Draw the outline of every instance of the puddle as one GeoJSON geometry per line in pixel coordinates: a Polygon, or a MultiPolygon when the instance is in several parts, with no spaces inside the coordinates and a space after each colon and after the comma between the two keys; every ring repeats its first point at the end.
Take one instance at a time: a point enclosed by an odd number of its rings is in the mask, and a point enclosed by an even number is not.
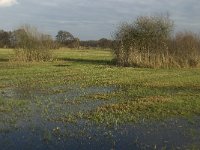
{"type": "Polygon", "coordinates": [[[81,88],[77,86],[68,87],[66,86],[57,86],[59,87],[54,87],[47,89],[40,89],[22,88],[13,88],[1,89],[0,92],[0,97],[7,99],[11,98],[14,99],[29,99],[27,100],[34,99],[47,99],[59,101],[58,100],[74,99],[81,96],[92,94],[104,94],[113,92],[117,90],[117,88],[115,87],[95,87],[81,88]]]}
{"type": "Polygon", "coordinates": [[[1,148],[10,150],[11,149],[28,149],[32,150],[39,149],[37,150],[59,149],[57,150],[66,149],[103,149],[107,150],[112,149],[120,150],[123,149],[130,150],[134,149],[138,150],[143,149],[181,149],[185,149],[190,148],[190,144],[196,145],[200,146],[200,127],[198,126],[200,122],[200,118],[196,118],[196,121],[198,121],[198,125],[190,124],[187,120],[181,119],[173,119],[162,122],[146,123],[142,123],[134,125],[132,124],[127,125],[116,128],[108,128],[98,127],[94,125],[76,124],[77,125],[67,124],[55,124],[49,123],[48,128],[41,127],[35,128],[23,129],[15,131],[10,133],[0,134],[0,142],[1,148]],[[196,135],[190,135],[190,131],[196,132],[196,135]]]}
{"type": "Polygon", "coordinates": [[[61,111],[64,111],[65,113],[69,113],[69,114],[77,112],[83,112],[88,111],[102,105],[113,103],[117,100],[113,99],[112,99],[108,101],[98,100],[99,99],[91,100],[87,99],[83,100],[84,99],[78,100],[82,97],[92,94],[108,94],[118,90],[117,89],[116,87],[98,87],[80,88],[76,86],[69,87],[59,86],[58,87],[54,87],[49,89],[44,90],[28,89],[22,89],[18,88],[10,89],[12,88],[5,89],[0,91],[0,98],[2,98],[6,100],[13,99],[22,99],[30,101],[30,100],[34,101],[35,100],[40,101],[43,105],[47,106],[48,104],[48,108],[51,109],[51,114],[56,110],[61,108],[60,112],[61,111]]]}
{"type": "Polygon", "coordinates": [[[97,126],[86,120],[80,120],[74,123],[70,122],[54,122],[47,119],[49,117],[59,118],[69,114],[88,111],[102,105],[110,103],[115,103],[115,98],[107,101],[95,99],[97,100],[75,101],[84,96],[95,94],[108,94],[117,91],[117,87],[91,87],[82,89],[76,86],[67,87],[61,86],[42,90],[28,89],[4,89],[0,91],[0,98],[5,100],[14,99],[22,99],[31,101],[30,106],[31,115],[24,119],[18,121],[15,125],[16,128],[11,130],[6,130],[6,127],[1,127],[0,136],[0,145],[2,150],[10,150],[14,149],[19,150],[27,149],[34,150],[52,150],[56,149],[60,150],[65,149],[104,149],[106,150],[115,149],[119,150],[124,149],[139,149],[186,149],[191,147],[189,146],[195,146],[200,147],[200,117],[196,117],[191,120],[185,119],[173,119],[157,122],[143,122],[136,124],[129,124],[110,128],[102,126],[97,126]]]}

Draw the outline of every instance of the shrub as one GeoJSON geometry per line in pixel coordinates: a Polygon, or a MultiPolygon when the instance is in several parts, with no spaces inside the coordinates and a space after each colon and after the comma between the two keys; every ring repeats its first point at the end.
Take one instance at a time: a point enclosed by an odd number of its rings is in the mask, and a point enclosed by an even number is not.
{"type": "Polygon", "coordinates": [[[142,66],[157,67],[164,66],[169,59],[167,43],[172,31],[173,27],[173,22],[167,17],[169,16],[154,16],[152,17],[146,16],[142,17],[138,17],[136,21],[135,22],[131,24],[125,23],[120,26],[115,35],[115,41],[117,41],[117,45],[115,46],[114,51],[116,58],[118,64],[124,66],[142,66]]]}
{"type": "Polygon", "coordinates": [[[113,49],[115,55],[115,59],[118,65],[125,66],[134,66],[147,67],[160,68],[160,67],[164,68],[177,67],[181,68],[186,67],[196,67],[199,65],[200,51],[200,40],[199,36],[194,33],[190,32],[180,32],[173,36],[173,21],[171,21],[167,15],[165,16],[152,16],[138,17],[136,21],[132,24],[126,23],[121,24],[116,32],[114,37],[115,39],[115,45],[113,49]]]}
{"type": "Polygon", "coordinates": [[[52,59],[52,54],[51,50],[53,47],[53,41],[49,35],[41,34],[43,33],[38,32],[36,28],[26,25],[24,26],[23,26],[19,29],[13,32],[13,38],[12,36],[13,45],[15,46],[14,50],[15,52],[15,56],[14,60],[19,61],[48,61],[52,59]]]}
{"type": "Polygon", "coordinates": [[[177,33],[175,37],[170,40],[169,47],[169,52],[177,62],[178,63],[180,67],[197,67],[199,63],[200,49],[200,39],[198,35],[194,33],[186,31],[185,32],[181,32],[177,33]]]}

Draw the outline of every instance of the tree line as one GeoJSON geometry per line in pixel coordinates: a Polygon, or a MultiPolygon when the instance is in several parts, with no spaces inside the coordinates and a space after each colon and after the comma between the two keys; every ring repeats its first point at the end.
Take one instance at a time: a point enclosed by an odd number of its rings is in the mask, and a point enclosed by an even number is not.
{"type": "Polygon", "coordinates": [[[16,30],[7,32],[2,30],[0,32],[0,47],[9,48],[14,48],[15,54],[15,59],[25,61],[48,61],[52,59],[52,55],[51,50],[56,49],[63,47],[76,48],[76,49],[84,47],[88,48],[91,47],[110,48],[113,52],[115,57],[114,59],[116,63],[121,66],[140,67],[163,68],[168,68],[177,67],[181,68],[188,67],[200,67],[200,36],[195,33],[187,31],[175,33],[174,30],[174,22],[170,19],[168,15],[157,15],[155,16],[139,16],[134,22],[130,23],[123,22],[125,23],[120,24],[113,36],[113,40],[110,40],[103,38],[99,40],[82,41],[78,38],[73,36],[70,32],[60,30],[54,39],[49,35],[44,34],[38,31],[37,28],[25,25],[20,28],[16,30]]]}
{"type": "MultiPolygon", "coordinates": [[[[85,48],[111,48],[113,45],[113,41],[105,38],[103,38],[99,40],[94,40],[82,41],[78,38],[73,36],[70,32],[62,30],[59,30],[55,38],[53,38],[49,35],[44,35],[47,36],[54,44],[54,48],[64,47],[73,48],[79,49],[80,47],[85,48]]],[[[16,41],[16,37],[20,34],[24,32],[23,27],[20,27],[19,29],[12,31],[8,31],[0,30],[0,48],[14,48],[17,46],[16,41]]]]}
{"type": "Polygon", "coordinates": [[[9,31],[9,32],[1,30],[0,33],[0,48],[13,48],[14,50],[14,56],[12,60],[10,61],[22,61],[26,62],[31,61],[31,62],[36,61],[36,62],[43,61],[49,61],[53,59],[52,54],[52,50],[57,49],[61,47],[66,47],[78,49],[84,47],[88,47],[86,48],[93,47],[110,48],[109,45],[110,40],[104,39],[103,39],[96,41],[80,41],[79,38],[74,37],[70,32],[60,30],[54,39],[49,35],[39,32],[36,27],[35,27],[28,25],[23,25],[18,29],[13,31],[9,31]]]}

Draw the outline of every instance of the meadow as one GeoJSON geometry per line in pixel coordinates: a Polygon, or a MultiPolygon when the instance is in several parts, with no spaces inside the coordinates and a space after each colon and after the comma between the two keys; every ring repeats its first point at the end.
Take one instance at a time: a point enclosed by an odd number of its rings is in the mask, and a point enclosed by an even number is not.
{"type": "MultiPolygon", "coordinates": [[[[2,135],[6,133],[13,133],[14,131],[24,129],[37,131],[37,127],[42,128],[42,140],[49,142],[53,137],[51,136],[57,136],[61,139],[67,136],[72,137],[75,133],[68,132],[64,132],[65,125],[75,126],[84,122],[84,125],[92,124],[99,127],[112,128],[122,127],[127,125],[134,124],[141,125],[145,123],[151,125],[156,123],[161,124],[167,120],[171,120],[175,122],[180,126],[188,126],[192,125],[187,136],[193,140],[187,142],[183,141],[167,143],[163,144],[162,139],[157,144],[161,147],[156,147],[156,142],[149,143],[151,148],[174,148],[183,146],[182,148],[198,149],[200,131],[199,127],[200,103],[200,68],[162,69],[124,67],[116,66],[113,62],[113,55],[110,50],[96,49],[86,49],[82,50],[62,48],[53,52],[54,59],[50,62],[17,62],[9,61],[13,56],[13,49],[0,49],[0,139],[3,140],[2,135]],[[190,134],[191,132],[196,134],[190,134]]],[[[78,135],[86,136],[85,132],[90,126],[79,131],[78,135]]],[[[105,130],[106,135],[110,135],[109,130],[105,130]]],[[[143,141],[144,146],[149,146],[143,141]]],[[[0,145],[6,145],[2,141],[0,145]]],[[[180,132],[185,131],[183,127],[180,132]]],[[[177,130],[174,125],[173,129],[177,130]]],[[[137,145],[140,149],[141,145],[137,145]]]]}

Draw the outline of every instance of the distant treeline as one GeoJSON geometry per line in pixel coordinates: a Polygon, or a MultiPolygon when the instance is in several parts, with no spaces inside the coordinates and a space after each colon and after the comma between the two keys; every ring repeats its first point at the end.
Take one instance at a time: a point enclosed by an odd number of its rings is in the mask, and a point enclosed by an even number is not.
{"type": "Polygon", "coordinates": [[[80,41],[80,45],[83,47],[89,48],[90,47],[94,48],[92,47],[98,47],[106,49],[107,48],[112,48],[114,43],[114,42],[115,41],[111,40],[105,38],[103,38],[99,40],[94,40],[84,41],[80,41]]]}
{"type": "MultiPolygon", "coordinates": [[[[48,36],[54,43],[54,48],[64,47],[75,48],[81,48],[79,47],[86,48],[104,48],[104,49],[108,48],[112,48],[114,42],[111,40],[104,38],[103,38],[99,40],[93,40],[83,41],[79,40],[79,38],[73,36],[70,32],[64,31],[60,30],[56,36],[55,40],[53,40],[53,38],[49,35],[45,35],[48,36]]],[[[0,48],[15,48],[16,46],[16,34],[20,34],[20,32],[24,32],[20,29],[19,29],[12,31],[8,31],[0,30],[0,48]]]]}
{"type": "Polygon", "coordinates": [[[59,44],[60,48],[61,47],[65,46],[63,47],[75,48],[84,47],[88,48],[92,47],[92,48],[96,47],[103,48],[112,48],[113,45],[113,41],[105,38],[103,38],[99,40],[94,40],[82,41],[78,38],[73,36],[70,32],[60,30],[56,36],[56,38],[55,42],[59,44]]]}
{"type": "Polygon", "coordinates": [[[12,41],[12,32],[9,31],[9,32],[2,30],[0,30],[0,48],[4,48],[9,47],[9,48],[12,47],[12,43],[11,45],[12,41]]]}

